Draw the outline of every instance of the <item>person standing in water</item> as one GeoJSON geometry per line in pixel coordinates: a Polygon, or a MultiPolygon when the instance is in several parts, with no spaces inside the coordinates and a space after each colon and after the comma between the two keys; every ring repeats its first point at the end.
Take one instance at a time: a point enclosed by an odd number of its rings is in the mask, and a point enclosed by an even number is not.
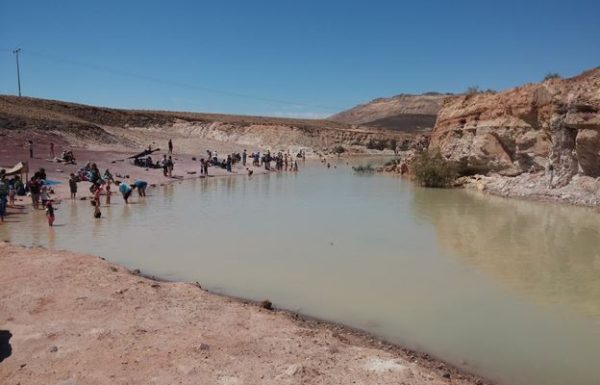
{"type": "Polygon", "coordinates": [[[247,157],[247,151],[248,150],[244,149],[242,155],[242,164],[245,168],[246,165],[247,157]]]}
{"type": "Polygon", "coordinates": [[[169,156],[167,162],[167,166],[168,176],[171,177],[172,177],[172,173],[174,168],[174,163],[171,156],[169,156]]]}
{"type": "Polygon", "coordinates": [[[106,186],[106,205],[110,205],[111,199],[111,182],[109,181],[106,186]]]}
{"type": "Polygon", "coordinates": [[[93,197],[94,202],[98,205],[100,205],[100,194],[103,186],[99,185],[94,192],[94,199],[93,197]]]}
{"type": "Polygon", "coordinates": [[[100,205],[99,201],[96,201],[94,205],[94,212],[93,214],[94,218],[98,219],[101,218],[102,213],[101,213],[100,209],[100,205]]]}
{"type": "Polygon", "coordinates": [[[48,201],[45,206],[46,215],[49,226],[52,227],[55,220],[55,216],[54,212],[55,210],[52,204],[52,201],[48,201]]]}
{"type": "Polygon", "coordinates": [[[169,155],[172,155],[173,153],[173,144],[171,139],[169,139],[168,143],[168,147],[169,155]]]}
{"type": "Polygon", "coordinates": [[[32,140],[28,140],[28,145],[30,157],[32,160],[34,156],[33,155],[33,142],[32,140]]]}
{"type": "Polygon", "coordinates": [[[55,156],[54,148],[54,144],[52,141],[50,144],[50,157],[53,159],[55,156]]]}
{"type": "Polygon", "coordinates": [[[167,155],[165,154],[163,154],[162,164],[163,170],[163,175],[166,177],[168,174],[168,162],[167,155]]]}
{"type": "Polygon", "coordinates": [[[226,169],[228,172],[232,172],[232,160],[231,155],[229,155],[227,156],[226,165],[226,169]]]}
{"type": "Polygon", "coordinates": [[[70,192],[70,196],[72,200],[76,199],[77,189],[77,182],[74,174],[72,172],[70,175],[69,184],[70,192]]]}

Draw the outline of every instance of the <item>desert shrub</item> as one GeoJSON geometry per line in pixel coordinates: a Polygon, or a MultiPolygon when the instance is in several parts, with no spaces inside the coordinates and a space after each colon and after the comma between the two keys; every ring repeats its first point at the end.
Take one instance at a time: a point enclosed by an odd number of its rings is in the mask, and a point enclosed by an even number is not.
{"type": "Polygon", "coordinates": [[[392,150],[396,150],[397,146],[397,140],[395,139],[391,139],[389,140],[388,141],[387,148],[391,149],[392,150]]]}
{"type": "Polygon", "coordinates": [[[458,175],[456,165],[452,162],[444,159],[439,150],[425,150],[418,155],[413,164],[412,168],[415,176],[415,180],[421,185],[427,187],[448,187],[458,175]]]}
{"type": "Polygon", "coordinates": [[[411,145],[411,142],[412,141],[404,139],[406,140],[403,140],[400,146],[400,151],[406,151],[410,149],[411,145]]]}
{"type": "Polygon", "coordinates": [[[366,143],[366,148],[369,149],[384,150],[386,147],[386,140],[382,140],[376,139],[371,138],[367,144],[366,143]]]}
{"type": "Polygon", "coordinates": [[[339,145],[338,145],[333,148],[333,152],[336,154],[341,154],[345,152],[345,148],[343,146],[339,145]]]}
{"type": "Polygon", "coordinates": [[[362,174],[370,174],[375,172],[375,170],[371,164],[368,164],[364,165],[359,165],[351,168],[353,169],[355,173],[362,174]]]}
{"type": "Polygon", "coordinates": [[[559,79],[562,77],[557,73],[549,73],[545,75],[544,80],[545,81],[552,79],[559,79]]]}
{"type": "Polygon", "coordinates": [[[465,92],[465,94],[469,95],[473,95],[481,93],[479,86],[470,86],[465,92]]]}

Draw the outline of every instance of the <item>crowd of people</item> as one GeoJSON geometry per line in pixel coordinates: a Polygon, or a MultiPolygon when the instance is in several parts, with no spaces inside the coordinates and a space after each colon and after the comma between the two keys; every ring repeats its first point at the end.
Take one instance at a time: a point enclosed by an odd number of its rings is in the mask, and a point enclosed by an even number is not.
{"type": "MultiPolygon", "coordinates": [[[[52,188],[53,182],[48,180],[45,169],[40,167],[25,183],[18,174],[8,178],[4,169],[0,169],[0,221],[4,222],[8,206],[15,207],[15,196],[30,196],[33,209],[44,209],[49,226],[53,225],[55,218],[55,208],[51,196],[54,192],[52,188]]],[[[102,217],[101,206],[101,194],[106,197],[106,205],[110,205],[112,190],[111,186],[115,186],[127,205],[132,192],[137,189],[139,197],[145,197],[148,182],[141,180],[135,180],[131,183],[115,179],[108,168],[102,174],[96,163],[89,162],[69,176],[68,183],[71,201],[77,199],[79,182],[90,182],[89,192],[92,196],[90,200],[94,209],[93,214],[94,218],[102,217]]],[[[206,157],[200,157],[200,176],[209,176],[209,167],[218,167],[232,173],[234,165],[241,163],[241,167],[251,176],[254,171],[246,166],[250,159],[253,167],[263,167],[267,170],[298,172],[298,159],[305,160],[306,154],[302,149],[294,156],[289,152],[280,151],[273,156],[270,151],[248,153],[245,148],[241,153],[232,153],[220,158],[217,150],[206,150],[206,157]]],[[[173,141],[168,140],[168,154],[164,154],[162,160],[156,164],[162,168],[164,177],[173,177],[174,164],[173,155],[173,141]]],[[[74,153],[70,150],[62,153],[64,163],[75,163],[74,153]]],[[[29,155],[33,158],[33,141],[28,141],[29,155]]],[[[50,155],[54,157],[54,144],[50,143],[50,155]]],[[[149,154],[153,152],[151,144],[147,150],[149,154]]],[[[133,161],[139,161],[137,157],[133,161]]]]}

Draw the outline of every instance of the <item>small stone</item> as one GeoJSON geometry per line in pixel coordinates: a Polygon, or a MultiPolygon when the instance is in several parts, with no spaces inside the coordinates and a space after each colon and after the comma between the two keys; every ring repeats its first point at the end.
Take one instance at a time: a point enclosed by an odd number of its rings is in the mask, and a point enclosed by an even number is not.
{"type": "Polygon", "coordinates": [[[449,378],[451,377],[450,374],[451,373],[445,372],[442,374],[443,379],[444,378],[450,379],[449,378]]]}
{"type": "Polygon", "coordinates": [[[259,306],[262,308],[269,310],[273,310],[272,302],[267,299],[260,302],[259,306]]]}
{"type": "Polygon", "coordinates": [[[210,350],[210,346],[208,344],[202,343],[201,343],[199,347],[199,350],[206,351],[210,350]]]}
{"type": "Polygon", "coordinates": [[[140,275],[141,273],[140,269],[135,269],[131,272],[135,275],[140,275]]]}
{"type": "Polygon", "coordinates": [[[48,350],[53,353],[58,351],[58,350],[57,346],[53,346],[48,350]]]}

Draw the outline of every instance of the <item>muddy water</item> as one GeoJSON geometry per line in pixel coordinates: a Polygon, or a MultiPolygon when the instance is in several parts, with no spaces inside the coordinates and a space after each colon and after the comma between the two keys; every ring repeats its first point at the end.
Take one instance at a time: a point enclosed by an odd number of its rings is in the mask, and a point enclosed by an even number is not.
{"type": "Polygon", "coordinates": [[[152,189],[146,200],[133,199],[138,203],[126,206],[115,196],[111,207],[103,207],[104,218],[93,221],[91,208],[88,202],[65,202],[58,207],[56,228],[49,230],[41,213],[13,217],[8,225],[0,227],[0,239],[92,253],[141,271],[173,279],[201,282],[204,287],[224,293],[256,299],[268,298],[278,306],[368,330],[397,343],[424,350],[470,370],[507,384],[528,385],[600,384],[600,215],[592,210],[495,198],[459,191],[421,189],[394,177],[356,176],[341,162],[336,169],[308,165],[297,175],[289,174],[189,181],[180,184],[152,189]]]}

